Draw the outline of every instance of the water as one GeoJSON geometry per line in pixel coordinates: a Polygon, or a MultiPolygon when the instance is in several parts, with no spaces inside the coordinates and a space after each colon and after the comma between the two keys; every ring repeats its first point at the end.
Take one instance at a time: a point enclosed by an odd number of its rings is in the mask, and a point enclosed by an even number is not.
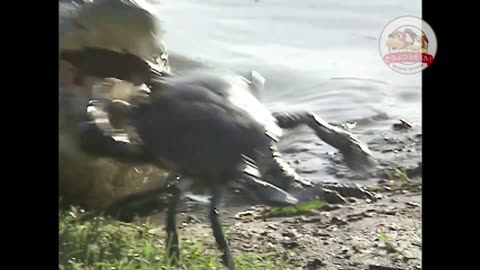
{"type": "Polygon", "coordinates": [[[286,110],[305,109],[313,111],[330,121],[337,122],[366,118],[385,113],[392,118],[403,117],[417,125],[421,125],[421,74],[405,75],[394,72],[384,64],[379,52],[378,38],[387,23],[397,17],[404,15],[421,16],[421,0],[336,1],[300,0],[296,1],[278,0],[262,0],[258,2],[247,0],[209,0],[205,1],[185,0],[164,0],[157,6],[158,14],[164,22],[166,30],[165,42],[170,50],[197,60],[243,73],[255,69],[267,78],[266,90],[262,97],[264,103],[272,110],[286,110]]]}
{"type": "MultiPolygon", "coordinates": [[[[354,131],[363,140],[368,141],[372,134],[391,132],[391,125],[400,117],[421,128],[421,74],[404,75],[393,71],[383,63],[379,50],[379,37],[386,24],[399,16],[410,15],[421,17],[421,0],[377,0],[369,1],[347,0],[342,1],[334,0],[261,0],[257,2],[252,0],[163,0],[155,7],[166,29],[165,42],[170,51],[207,64],[226,68],[244,74],[253,69],[261,73],[267,80],[262,100],[269,109],[276,111],[308,110],[316,113],[329,122],[340,123],[353,120],[362,120],[354,131]]],[[[334,149],[320,142],[306,129],[300,129],[287,135],[281,145],[281,150],[287,150],[286,157],[303,161],[293,166],[301,172],[313,174],[322,179],[335,180],[328,172],[329,160],[321,159],[321,155],[334,149]]]]}

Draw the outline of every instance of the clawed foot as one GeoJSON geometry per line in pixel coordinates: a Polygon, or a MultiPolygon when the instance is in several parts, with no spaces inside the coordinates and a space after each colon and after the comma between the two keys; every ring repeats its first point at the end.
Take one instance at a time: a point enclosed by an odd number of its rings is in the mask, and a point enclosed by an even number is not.
{"type": "Polygon", "coordinates": [[[338,193],[340,196],[348,198],[367,199],[374,201],[376,200],[374,194],[363,187],[358,185],[348,185],[337,183],[320,183],[315,186],[318,188],[322,188],[325,190],[338,193]]]}
{"type": "Polygon", "coordinates": [[[351,133],[339,127],[333,126],[315,114],[309,114],[312,119],[308,126],[315,131],[318,137],[337,149],[338,149],[343,156],[348,167],[355,171],[361,172],[365,172],[375,167],[377,163],[367,145],[361,141],[351,133]]]}
{"type": "Polygon", "coordinates": [[[348,203],[348,198],[364,199],[368,199],[374,202],[376,199],[374,194],[366,189],[358,185],[348,185],[337,183],[318,183],[313,186],[304,186],[301,190],[297,190],[294,194],[296,198],[300,201],[307,201],[315,199],[319,199],[324,201],[330,204],[344,204],[348,203]]]}
{"type": "Polygon", "coordinates": [[[169,261],[172,266],[178,265],[180,261],[179,249],[178,236],[176,232],[170,232],[167,236],[166,244],[167,248],[167,252],[169,261]]]}
{"type": "Polygon", "coordinates": [[[335,141],[335,145],[338,145],[338,149],[342,155],[348,167],[355,171],[360,172],[366,172],[375,167],[377,163],[373,156],[371,152],[366,145],[366,144],[357,139],[354,135],[346,131],[341,130],[338,128],[331,129],[336,133],[332,136],[335,141]]]}
{"type": "Polygon", "coordinates": [[[290,129],[295,128],[301,125],[306,125],[314,131],[321,140],[339,150],[343,156],[347,165],[353,170],[363,172],[367,171],[375,166],[377,163],[366,145],[349,132],[339,127],[333,126],[315,114],[306,112],[297,112],[293,113],[285,112],[278,112],[273,114],[276,119],[278,124],[281,128],[290,129]]]}

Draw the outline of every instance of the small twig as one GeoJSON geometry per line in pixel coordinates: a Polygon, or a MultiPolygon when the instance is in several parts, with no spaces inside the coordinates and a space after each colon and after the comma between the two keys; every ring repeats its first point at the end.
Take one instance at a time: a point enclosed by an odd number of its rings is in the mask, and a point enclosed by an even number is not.
{"type": "Polygon", "coordinates": [[[379,229],[378,234],[379,232],[379,238],[385,245],[388,251],[394,252],[402,255],[405,256],[403,251],[399,250],[398,248],[393,245],[387,236],[384,232],[383,229],[379,229]]]}

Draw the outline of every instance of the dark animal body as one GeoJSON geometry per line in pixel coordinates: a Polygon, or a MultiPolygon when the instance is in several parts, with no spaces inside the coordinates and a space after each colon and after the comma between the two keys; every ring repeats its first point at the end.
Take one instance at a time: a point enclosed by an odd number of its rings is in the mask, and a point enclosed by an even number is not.
{"type": "MultiPolygon", "coordinates": [[[[247,160],[257,160],[262,158],[261,154],[271,145],[272,138],[267,127],[275,125],[275,119],[263,107],[248,90],[248,83],[235,76],[220,76],[203,72],[195,72],[181,77],[160,78],[151,82],[151,98],[146,102],[131,105],[125,104],[125,111],[121,113],[128,118],[129,125],[134,127],[143,144],[144,157],[151,158],[141,160],[171,171],[173,176],[193,179],[194,184],[202,186],[211,192],[212,198],[210,208],[210,218],[216,241],[223,252],[224,263],[230,269],[234,269],[233,260],[219,220],[217,206],[224,188],[234,181],[245,177],[244,168],[249,165],[247,160]],[[249,110],[253,103],[256,110],[249,110]]],[[[175,223],[176,206],[182,190],[173,184],[166,189],[171,193],[167,208],[167,241],[172,258],[178,261],[178,239],[175,223]]],[[[89,152],[105,156],[112,152],[121,158],[132,154],[128,151],[122,152],[110,149],[116,145],[98,144],[89,142],[83,146],[87,149],[91,146],[89,152]]],[[[274,196],[266,199],[287,205],[297,202],[294,198],[287,195],[283,201],[274,196]]],[[[81,136],[88,141],[91,136],[81,136]]],[[[274,188],[274,192],[283,192],[274,188]]],[[[88,128],[96,128],[91,124],[88,128]]],[[[91,131],[87,128],[83,133],[91,131]]]]}
{"type": "MultiPolygon", "coordinates": [[[[209,214],[216,241],[223,252],[224,263],[230,270],[234,267],[228,244],[223,234],[216,209],[224,188],[231,183],[239,183],[249,188],[268,204],[294,204],[298,200],[271,183],[284,188],[290,188],[294,184],[313,187],[311,183],[303,179],[288,166],[275,147],[275,143],[281,136],[281,128],[291,129],[303,125],[310,127],[321,139],[340,150],[349,166],[360,170],[371,165],[372,158],[367,148],[351,134],[329,124],[316,115],[306,112],[280,112],[271,115],[250,91],[250,84],[237,76],[200,71],[181,74],[169,74],[152,68],[151,62],[157,52],[137,50],[128,35],[118,39],[123,34],[110,32],[112,39],[105,38],[99,41],[107,41],[112,50],[99,43],[97,47],[91,42],[83,46],[74,42],[85,33],[84,28],[95,27],[95,22],[89,14],[98,9],[89,7],[81,17],[81,27],[74,23],[60,55],[66,61],[76,68],[76,74],[103,77],[112,77],[132,81],[136,86],[144,82],[151,91],[149,99],[141,102],[126,103],[107,101],[99,101],[107,104],[109,119],[126,118],[129,127],[133,127],[141,142],[137,144],[118,142],[96,125],[95,121],[79,123],[79,143],[83,151],[96,157],[109,158],[129,164],[149,164],[172,171],[165,187],[133,195],[113,204],[112,208],[121,208],[130,202],[148,196],[154,197],[166,191],[170,194],[167,205],[167,220],[166,225],[168,250],[173,259],[178,260],[178,239],[175,220],[176,206],[183,190],[182,183],[194,182],[208,190],[212,195],[209,214]],[[112,40],[128,41],[123,44],[113,44],[112,40]],[[130,47],[131,51],[122,52],[123,45],[130,47]],[[255,175],[247,173],[245,169],[254,169],[255,175]]],[[[119,14],[147,14],[136,9],[129,12],[130,4],[120,4],[124,1],[104,0],[97,3],[111,12],[109,16],[121,22],[119,14]]],[[[138,32],[148,32],[141,26],[127,33],[134,36],[138,32]]],[[[149,25],[152,18],[149,14],[145,25],[149,25]]],[[[102,27],[110,25],[107,18],[102,27]]],[[[156,45],[151,48],[164,48],[156,45]]]]}
{"type": "Polygon", "coordinates": [[[231,91],[244,91],[243,95],[251,95],[244,88],[236,87],[227,80],[209,74],[205,76],[198,76],[194,77],[186,76],[189,80],[173,78],[164,79],[166,85],[160,85],[160,88],[168,88],[156,97],[154,93],[151,102],[142,104],[133,110],[131,123],[135,126],[138,133],[150,152],[159,160],[175,165],[171,169],[180,171],[184,175],[199,178],[232,178],[237,176],[232,173],[237,165],[242,161],[242,155],[255,158],[255,149],[261,149],[269,145],[271,139],[266,135],[267,131],[262,123],[255,120],[253,113],[235,105],[231,101],[231,91]],[[203,85],[207,82],[211,85],[203,85]]]}
{"type": "MultiPolygon", "coordinates": [[[[185,178],[192,179],[195,185],[200,186],[208,190],[212,196],[210,207],[210,218],[215,238],[223,254],[224,263],[230,269],[234,269],[231,253],[221,228],[217,208],[222,193],[227,186],[241,180],[254,192],[260,191],[260,196],[266,204],[279,205],[288,205],[295,204],[297,200],[281,189],[263,181],[264,176],[259,166],[257,179],[253,179],[245,173],[245,168],[250,167],[257,169],[257,165],[271,159],[272,146],[281,135],[280,124],[287,126],[296,126],[290,122],[301,123],[301,114],[289,121],[285,114],[274,117],[254,96],[249,90],[249,84],[240,77],[201,71],[198,71],[170,77],[159,77],[149,83],[151,91],[149,100],[137,104],[119,103],[120,107],[108,106],[127,118],[128,125],[132,126],[142,142],[138,147],[112,143],[92,143],[92,129],[96,129],[96,125],[89,125],[81,131],[84,135],[84,149],[95,155],[122,160],[126,159],[133,163],[147,162],[171,171],[171,181],[164,190],[172,194],[167,204],[167,240],[169,244],[169,254],[178,261],[178,239],[175,223],[176,206],[183,189],[176,185],[185,178]]],[[[108,114],[114,112],[107,109],[108,114]]],[[[340,143],[337,147],[342,148],[340,143]]]]}

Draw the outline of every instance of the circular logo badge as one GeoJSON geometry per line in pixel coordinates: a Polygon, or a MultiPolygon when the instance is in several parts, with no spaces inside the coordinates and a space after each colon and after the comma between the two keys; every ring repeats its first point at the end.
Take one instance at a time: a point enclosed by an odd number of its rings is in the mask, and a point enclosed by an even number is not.
{"type": "Polygon", "coordinates": [[[404,16],[396,19],[387,24],[381,34],[379,41],[380,53],[385,64],[395,71],[406,74],[414,74],[422,71],[432,64],[437,51],[437,41],[436,36],[432,28],[425,21],[420,18],[411,16],[404,16]]]}

